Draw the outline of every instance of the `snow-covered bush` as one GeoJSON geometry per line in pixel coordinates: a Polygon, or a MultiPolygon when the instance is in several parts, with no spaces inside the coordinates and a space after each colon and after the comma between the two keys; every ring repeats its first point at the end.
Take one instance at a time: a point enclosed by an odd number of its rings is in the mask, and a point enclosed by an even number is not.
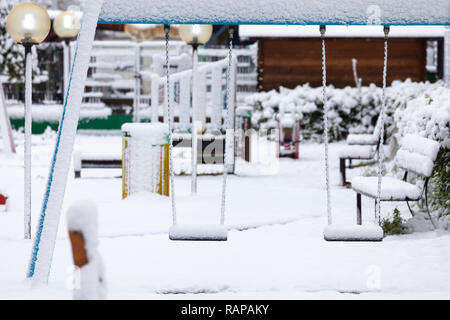
{"type": "Polygon", "coordinates": [[[391,235],[396,235],[408,233],[411,231],[404,224],[403,218],[401,217],[400,212],[397,207],[396,209],[395,207],[392,217],[384,218],[381,221],[381,225],[383,230],[384,236],[391,235]]]}
{"type": "MultiPolygon", "coordinates": [[[[297,114],[301,121],[301,133],[303,138],[321,141],[323,132],[323,116],[322,87],[313,88],[306,84],[292,89],[287,89],[282,87],[278,90],[273,90],[266,92],[262,92],[251,95],[246,98],[246,104],[253,107],[252,125],[256,129],[268,129],[276,127],[276,115],[283,111],[297,114]]],[[[380,111],[382,93],[382,89],[372,84],[358,90],[358,88],[348,87],[341,89],[328,85],[327,90],[329,112],[330,140],[335,141],[343,139],[350,133],[372,133],[380,111]]],[[[393,116],[395,109],[406,106],[407,102],[423,93],[424,91],[439,87],[441,83],[431,84],[427,82],[421,83],[413,82],[409,79],[405,81],[394,81],[391,86],[386,89],[386,130],[389,137],[395,130],[393,116]]]]}

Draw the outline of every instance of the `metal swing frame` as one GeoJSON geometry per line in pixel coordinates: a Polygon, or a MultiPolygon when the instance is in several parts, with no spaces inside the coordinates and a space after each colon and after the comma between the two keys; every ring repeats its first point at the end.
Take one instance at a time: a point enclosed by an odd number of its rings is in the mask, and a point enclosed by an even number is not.
{"type": "Polygon", "coordinates": [[[428,0],[417,0],[411,8],[409,0],[401,0],[394,6],[383,0],[351,0],[340,3],[337,7],[335,1],[323,1],[320,6],[311,6],[311,0],[278,0],[275,7],[272,0],[259,0],[257,9],[252,2],[229,0],[205,0],[198,8],[207,7],[208,10],[194,10],[182,1],[170,0],[163,3],[157,0],[136,0],[132,6],[121,0],[92,0],[86,2],[81,30],[78,36],[77,47],[73,62],[72,70],[82,70],[71,75],[61,119],[49,172],[37,229],[31,253],[27,277],[38,283],[46,283],[49,277],[60,217],[63,199],[60,195],[65,190],[76,131],[82,97],[82,88],[86,77],[86,73],[97,23],[134,23],[183,24],[204,23],[230,25],[249,24],[346,25],[450,25],[450,17],[444,8],[448,8],[448,0],[435,0],[431,7],[428,0]],[[373,20],[368,9],[384,12],[373,20]]]}

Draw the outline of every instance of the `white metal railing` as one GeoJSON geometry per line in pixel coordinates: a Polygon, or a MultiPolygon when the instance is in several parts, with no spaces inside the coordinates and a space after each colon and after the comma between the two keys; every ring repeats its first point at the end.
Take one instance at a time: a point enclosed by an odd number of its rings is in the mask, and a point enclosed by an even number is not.
{"type": "MultiPolygon", "coordinates": [[[[135,98],[135,89],[139,92],[139,103],[133,102],[134,109],[139,105],[139,109],[145,109],[150,101],[151,91],[151,81],[139,82],[134,75],[145,73],[159,73],[152,67],[155,57],[164,53],[165,41],[149,41],[139,42],[118,40],[112,41],[99,40],[94,42],[86,85],[88,87],[87,91],[103,92],[103,97],[94,97],[87,94],[83,98],[84,107],[100,105],[98,99],[109,98],[116,100],[128,101],[135,98]]],[[[237,101],[241,101],[246,95],[256,91],[257,85],[256,61],[257,57],[257,46],[233,49],[237,59],[236,84],[236,91],[237,101]]],[[[228,50],[224,48],[199,48],[199,60],[200,65],[219,59],[226,58],[228,50]]],[[[181,41],[171,41],[169,45],[169,52],[172,60],[186,53],[190,57],[192,48],[181,41]]],[[[210,95],[210,87],[211,75],[206,79],[208,90],[208,100],[210,95]]],[[[122,106],[131,107],[128,102],[122,106]]],[[[146,112],[142,112],[142,116],[146,116],[146,112]]],[[[182,85],[186,85],[184,80],[182,85]]]]}
{"type": "MultiPolygon", "coordinates": [[[[226,77],[228,65],[228,58],[213,62],[203,63],[198,66],[198,88],[197,93],[198,109],[196,121],[200,122],[204,128],[213,131],[221,130],[224,117],[224,110],[226,99],[226,77]],[[207,124],[207,118],[211,119],[207,124]]],[[[175,129],[181,132],[187,132],[191,127],[191,104],[193,92],[192,91],[192,69],[188,69],[171,75],[169,92],[174,112],[171,114],[175,129]],[[179,119],[175,123],[175,117],[179,119]]],[[[143,75],[151,79],[151,100],[150,117],[152,122],[156,122],[162,115],[165,123],[168,121],[167,106],[167,100],[164,98],[167,91],[167,83],[166,78],[153,73],[143,75]]],[[[232,97],[236,97],[236,58],[234,58],[231,64],[231,75],[230,92],[232,97]]],[[[235,98],[231,100],[230,110],[234,111],[235,103],[235,98]]]]}

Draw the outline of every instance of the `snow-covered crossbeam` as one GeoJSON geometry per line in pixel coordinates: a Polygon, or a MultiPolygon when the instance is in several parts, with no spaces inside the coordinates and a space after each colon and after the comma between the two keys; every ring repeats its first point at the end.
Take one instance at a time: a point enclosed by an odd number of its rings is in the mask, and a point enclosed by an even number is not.
{"type": "Polygon", "coordinates": [[[99,23],[146,23],[169,24],[197,23],[220,24],[285,24],[314,25],[322,24],[331,25],[356,25],[377,24],[400,25],[450,25],[450,2],[446,0],[435,0],[431,2],[427,0],[398,0],[394,1],[376,0],[324,0],[320,1],[306,0],[168,0],[134,0],[132,4],[128,1],[118,0],[105,0],[102,9],[99,19],[99,23]]]}

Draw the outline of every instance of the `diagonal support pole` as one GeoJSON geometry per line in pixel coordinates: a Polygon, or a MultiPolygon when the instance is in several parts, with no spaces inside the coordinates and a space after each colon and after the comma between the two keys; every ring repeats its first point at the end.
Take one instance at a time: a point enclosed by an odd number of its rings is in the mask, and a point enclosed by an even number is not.
{"type": "Polygon", "coordinates": [[[92,0],[85,3],[82,25],[79,34],[65,101],[58,131],[56,142],[39,220],[32,250],[27,277],[33,279],[33,283],[39,283],[46,284],[48,281],[58,228],[67,180],[78,122],[80,109],[89,62],[98,19],[103,2],[103,0],[92,0]]]}

